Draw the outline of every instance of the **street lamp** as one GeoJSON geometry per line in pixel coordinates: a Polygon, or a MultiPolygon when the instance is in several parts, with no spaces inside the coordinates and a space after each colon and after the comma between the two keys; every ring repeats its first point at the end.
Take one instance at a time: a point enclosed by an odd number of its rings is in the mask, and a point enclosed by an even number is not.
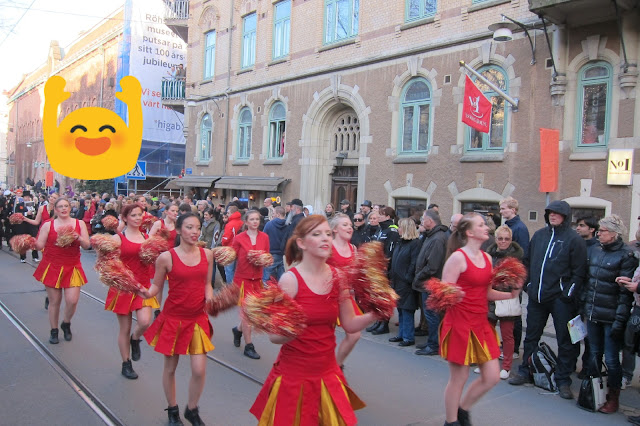
{"type": "Polygon", "coordinates": [[[488,29],[493,32],[493,39],[499,42],[511,41],[513,37],[512,31],[519,27],[523,29],[530,43],[532,54],[532,59],[530,64],[532,65],[536,64],[535,53],[535,45],[528,31],[530,29],[535,29],[534,27],[530,27],[503,14],[501,14],[502,20],[500,22],[489,25],[488,29]],[[511,21],[506,23],[505,19],[511,21]]]}
{"type": "Polygon", "coordinates": [[[344,159],[348,157],[348,153],[344,152],[341,152],[336,155],[336,163],[338,167],[341,167],[343,165],[344,159]]]}

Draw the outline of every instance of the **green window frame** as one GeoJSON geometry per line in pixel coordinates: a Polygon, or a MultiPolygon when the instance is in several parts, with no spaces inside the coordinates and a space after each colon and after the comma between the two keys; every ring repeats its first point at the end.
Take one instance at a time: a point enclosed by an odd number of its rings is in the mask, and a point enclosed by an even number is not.
{"type": "MultiPolygon", "coordinates": [[[[487,135],[467,126],[466,139],[465,147],[467,152],[472,153],[504,152],[504,148],[506,144],[507,126],[509,110],[504,98],[487,85],[473,76],[472,79],[478,87],[492,104],[492,112],[490,132],[487,135]]],[[[509,93],[509,81],[507,77],[507,73],[500,67],[492,65],[479,68],[478,72],[507,94],[509,93]]]]}
{"type": "Polygon", "coordinates": [[[216,31],[210,31],[205,34],[205,41],[204,64],[204,68],[203,77],[205,80],[214,78],[215,68],[215,53],[216,35],[216,31]]]}
{"type": "Polygon", "coordinates": [[[252,131],[252,113],[248,107],[244,107],[239,114],[238,134],[237,159],[249,160],[250,156],[252,131]]]}
{"type": "Polygon", "coordinates": [[[198,159],[202,161],[207,161],[211,159],[212,133],[212,129],[213,125],[210,114],[205,114],[202,119],[200,129],[200,142],[199,146],[198,159]]]}
{"type": "Polygon", "coordinates": [[[432,119],[431,88],[427,80],[423,78],[416,78],[409,81],[403,89],[401,98],[400,115],[401,119],[399,143],[398,151],[400,155],[413,154],[427,154],[430,145],[431,135],[432,119]]]}
{"type": "Polygon", "coordinates": [[[290,38],[291,0],[284,0],[274,5],[273,43],[272,58],[276,59],[285,57],[289,55],[290,38]]]}
{"type": "Polygon", "coordinates": [[[269,131],[268,154],[268,158],[273,159],[278,159],[283,157],[285,152],[286,119],[286,108],[282,102],[275,102],[271,109],[269,116],[269,131]]]}
{"type": "Polygon", "coordinates": [[[255,12],[247,15],[243,18],[243,32],[241,62],[241,69],[252,67],[255,63],[256,43],[257,15],[255,12]]]}
{"type": "Polygon", "coordinates": [[[580,71],[578,82],[576,139],[578,148],[606,147],[608,143],[610,123],[612,82],[613,70],[609,63],[602,61],[587,63],[580,71]]]}
{"type": "Polygon", "coordinates": [[[435,15],[437,10],[437,0],[405,0],[405,22],[409,22],[426,18],[431,17],[435,15]]]}
{"type": "Polygon", "coordinates": [[[359,18],[359,0],[325,0],[324,44],[329,44],[354,37],[358,34],[359,18]]]}

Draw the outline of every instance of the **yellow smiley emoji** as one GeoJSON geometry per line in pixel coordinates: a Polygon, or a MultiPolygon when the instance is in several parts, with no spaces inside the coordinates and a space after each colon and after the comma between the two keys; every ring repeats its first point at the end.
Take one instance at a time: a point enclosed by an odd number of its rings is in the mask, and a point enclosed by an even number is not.
{"type": "Polygon", "coordinates": [[[77,179],[99,180],[112,178],[126,174],[134,168],[141,148],[143,123],[141,99],[141,85],[135,77],[127,76],[120,81],[122,92],[117,92],[115,96],[128,106],[129,126],[114,112],[100,107],[85,107],[69,113],[58,126],[57,122],[59,105],[71,95],[63,90],[67,82],[60,76],[50,77],[44,87],[45,101],[43,116],[43,132],[45,148],[51,167],[62,175],[77,179]]]}

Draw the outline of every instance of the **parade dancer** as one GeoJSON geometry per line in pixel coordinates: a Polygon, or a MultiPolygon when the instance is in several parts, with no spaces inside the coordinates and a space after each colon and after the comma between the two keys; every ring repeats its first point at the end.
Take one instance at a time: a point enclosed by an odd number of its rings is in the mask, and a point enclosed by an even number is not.
{"type": "Polygon", "coordinates": [[[167,276],[169,288],[167,299],[161,313],[144,334],[145,338],[150,345],[155,347],[155,351],[165,355],[162,383],[168,404],[169,425],[182,425],[176,398],[175,375],[180,355],[190,355],[192,377],[189,383],[188,402],[184,412],[184,417],[194,425],[204,424],[199,416],[198,403],[205,384],[207,359],[205,354],[214,349],[211,340],[213,330],[205,310],[205,303],[211,303],[213,296],[213,288],[211,282],[213,263],[212,252],[196,246],[201,228],[199,217],[193,213],[188,213],[179,217],[176,223],[176,229],[180,237],[180,245],[161,254],[156,261],[154,281],[150,289],[140,289],[140,295],[147,299],[161,293],[167,276]]]}
{"type": "Polygon", "coordinates": [[[289,261],[298,263],[281,277],[278,285],[299,304],[307,315],[306,328],[294,339],[270,334],[270,341],[282,345],[279,355],[257,398],[250,411],[257,417],[260,425],[355,425],[357,421],[354,410],[366,406],[350,388],[335,359],[335,336],[336,316],[340,318],[341,323],[346,332],[356,333],[377,319],[371,312],[356,316],[348,289],[340,287],[338,271],[325,263],[331,253],[332,241],[332,232],[324,215],[312,215],[301,220],[287,243],[285,254],[289,261]]]}
{"type": "MultiPolygon", "coordinates": [[[[149,232],[150,237],[154,236],[161,229],[166,229],[170,232],[169,243],[170,247],[175,247],[177,235],[176,227],[176,223],[178,216],[178,212],[179,208],[177,204],[170,204],[165,210],[166,215],[164,219],[154,222],[149,232]]],[[[159,306],[154,312],[155,318],[159,315],[162,304],[163,295],[161,291],[157,296],[157,299],[159,306]]]]}
{"type": "Polygon", "coordinates": [[[84,222],[71,218],[70,213],[71,209],[69,201],[65,198],[58,198],[54,204],[56,219],[46,222],[41,228],[36,243],[36,249],[43,250],[43,258],[34,273],[34,277],[45,285],[50,304],[48,311],[51,328],[49,342],[56,345],[59,341],[57,324],[59,319],[60,307],[64,290],[65,308],[63,314],[63,320],[60,327],[63,331],[65,340],[70,341],[72,337],[70,322],[75,312],[80,293],[80,287],[87,283],[86,277],[81,264],[80,253],[80,247],[88,249],[90,245],[88,233],[84,222]],[[56,244],[58,231],[64,227],[72,227],[77,237],[71,245],[66,247],[61,247],[56,244]]]}
{"type": "MultiPolygon", "coordinates": [[[[152,309],[160,307],[155,297],[144,299],[136,294],[121,291],[113,287],[109,287],[104,309],[113,312],[117,315],[119,325],[118,346],[122,359],[122,375],[129,379],[137,379],[139,375],[132,369],[132,361],[138,361],[141,356],[140,343],[142,335],[150,325],[152,317],[152,309]],[[136,311],[137,325],[131,334],[132,314],[136,311]]],[[[130,204],[123,207],[120,215],[126,226],[122,233],[110,237],[120,249],[120,258],[126,267],[132,271],[137,282],[145,288],[149,288],[151,284],[151,272],[150,267],[142,263],[140,256],[140,248],[146,238],[140,227],[144,213],[142,207],[136,204],[130,204]]]]}
{"type": "Polygon", "coordinates": [[[460,221],[457,228],[450,237],[448,250],[451,254],[443,267],[442,282],[455,283],[466,293],[462,301],[449,308],[442,321],[440,332],[440,354],[449,364],[450,376],[445,392],[446,425],[470,425],[469,410],[479,399],[500,381],[500,368],[498,359],[500,354],[499,342],[495,330],[488,322],[488,300],[503,300],[517,297],[520,290],[514,290],[508,293],[496,291],[490,287],[492,272],[492,258],[480,249],[482,243],[489,238],[489,229],[483,217],[476,213],[468,213],[460,221]],[[478,364],[480,369],[480,377],[471,383],[463,397],[463,390],[468,378],[470,364],[478,364]]]}
{"type": "MultiPolygon", "coordinates": [[[[258,291],[262,288],[263,267],[254,265],[248,261],[248,251],[259,250],[269,254],[269,238],[267,234],[258,230],[262,216],[258,210],[251,210],[246,213],[245,222],[247,230],[236,235],[233,240],[232,245],[237,254],[236,268],[233,280],[234,285],[240,287],[240,296],[239,303],[241,304],[246,294],[258,291]]],[[[244,355],[252,359],[260,359],[260,355],[256,351],[251,339],[251,325],[244,321],[241,314],[239,326],[233,327],[234,346],[239,347],[243,336],[245,341],[244,355]]]]}

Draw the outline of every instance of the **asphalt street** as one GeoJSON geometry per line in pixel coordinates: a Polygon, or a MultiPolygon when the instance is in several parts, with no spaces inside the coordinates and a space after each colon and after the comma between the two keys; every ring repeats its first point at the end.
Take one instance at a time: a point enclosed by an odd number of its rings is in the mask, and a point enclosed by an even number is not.
{"type": "MultiPolygon", "coordinates": [[[[21,264],[16,255],[3,246],[0,255],[0,301],[24,323],[61,363],[102,401],[123,423],[131,425],[166,425],[166,402],[161,384],[163,357],[143,342],[142,359],[133,365],[140,378],[131,382],[120,375],[121,362],[116,344],[117,322],[114,313],[104,311],[104,299],[108,290],[98,280],[94,271],[95,253],[83,251],[82,260],[89,282],[83,289],[76,314],[72,321],[73,341],[48,345],[49,330],[47,313],[43,306],[45,295],[43,286],[32,277],[34,267],[29,255],[27,264],[21,264]]],[[[413,347],[403,348],[386,341],[396,331],[392,321],[392,334],[376,336],[363,332],[363,337],[347,360],[345,374],[351,386],[368,405],[356,413],[361,425],[399,426],[404,425],[442,425],[444,421],[444,390],[448,377],[447,363],[438,357],[415,356],[413,347]]],[[[95,425],[104,423],[50,364],[4,315],[0,315],[0,425],[95,425]]],[[[200,402],[201,417],[209,425],[254,425],[258,422],[248,411],[261,387],[252,378],[262,381],[267,375],[280,347],[270,343],[265,335],[255,335],[254,343],[262,358],[256,361],[243,357],[242,348],[233,347],[231,328],[237,323],[238,313],[235,309],[212,319],[215,348],[208,363],[206,387],[200,402]]],[[[627,425],[625,414],[640,415],[640,385],[636,374],[633,385],[621,394],[622,411],[612,415],[592,413],[579,409],[576,404],[532,386],[514,387],[502,381],[471,410],[474,425],[627,425]]],[[[190,374],[188,358],[182,357],[177,372],[177,394],[181,412],[186,404],[187,386],[190,374]]],[[[579,382],[574,375],[573,391],[577,395],[579,382]]],[[[341,330],[337,332],[338,341],[343,335],[341,330]]],[[[478,376],[471,373],[469,382],[478,376]]]]}

